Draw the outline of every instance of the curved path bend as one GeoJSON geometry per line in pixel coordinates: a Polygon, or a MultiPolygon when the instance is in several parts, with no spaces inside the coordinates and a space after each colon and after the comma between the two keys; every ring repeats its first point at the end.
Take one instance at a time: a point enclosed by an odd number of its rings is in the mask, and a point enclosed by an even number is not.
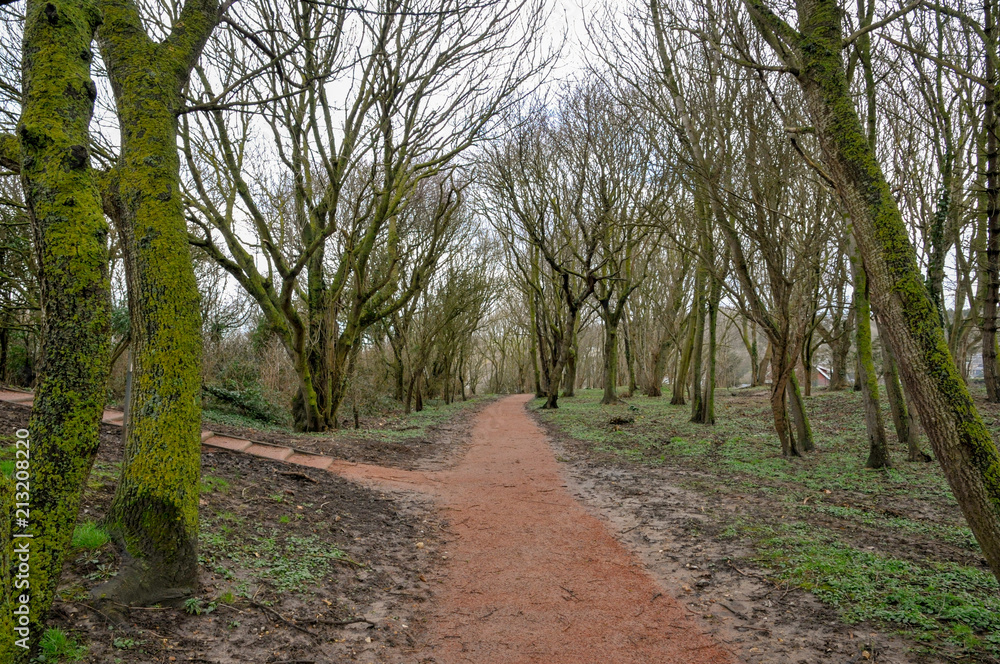
{"type": "MultiPolygon", "coordinates": [[[[344,462],[287,449],[203,432],[204,444],[334,472],[349,479],[373,483],[387,489],[415,490],[431,495],[451,516],[449,552],[442,589],[436,593],[428,619],[427,650],[419,661],[440,664],[734,664],[736,659],[705,635],[678,601],[670,596],[632,555],[568,491],[543,431],[528,417],[524,407],[530,396],[516,395],[491,404],[477,415],[469,443],[460,460],[451,468],[434,472],[410,471],[344,462]]],[[[1,390],[0,400],[30,404],[32,394],[1,390]]],[[[121,413],[106,410],[104,422],[120,425],[121,413]]]]}
{"type": "Polygon", "coordinates": [[[569,493],[543,431],[529,418],[523,407],[531,396],[517,395],[491,404],[477,416],[467,450],[455,467],[435,472],[410,472],[356,464],[335,464],[329,469],[352,479],[373,481],[382,486],[423,490],[433,495],[450,516],[449,560],[442,589],[436,593],[429,618],[429,660],[442,664],[462,663],[617,664],[728,664],[735,661],[690,620],[681,604],[667,594],[637,560],[569,493]]]}

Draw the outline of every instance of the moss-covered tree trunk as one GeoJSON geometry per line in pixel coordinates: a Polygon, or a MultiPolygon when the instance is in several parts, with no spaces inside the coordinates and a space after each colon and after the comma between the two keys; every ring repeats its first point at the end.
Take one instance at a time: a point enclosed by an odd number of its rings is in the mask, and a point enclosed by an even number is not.
{"type": "Polygon", "coordinates": [[[770,11],[763,0],[744,0],[761,29],[788,49],[781,53],[796,73],[821,150],[823,162],[851,218],[855,238],[867,272],[873,306],[884,323],[884,331],[897,360],[903,382],[957,500],[995,575],[1000,579],[1000,454],[957,370],[948,349],[936,307],[925,286],[905,224],[873,149],[869,146],[855,109],[842,58],[843,39],[840,9],[836,0],[796,0],[800,28],[794,29],[770,11]]]}
{"type": "Polygon", "coordinates": [[[883,363],[884,367],[883,374],[891,414],[899,443],[906,446],[908,451],[908,461],[918,462],[928,462],[932,460],[930,456],[921,450],[919,446],[917,430],[913,418],[912,410],[908,407],[899,377],[898,366],[889,344],[885,343],[883,335],[879,326],[879,335],[883,340],[882,347],[883,363]]]}
{"type": "MultiPolygon", "coordinates": [[[[30,596],[28,650],[15,646],[10,662],[25,662],[34,655],[51,606],[77,518],[81,496],[99,445],[99,424],[103,410],[109,358],[110,311],[107,238],[108,229],[89,161],[89,126],[97,89],[90,77],[91,45],[100,17],[93,3],[69,0],[27,2],[23,40],[23,108],[17,130],[22,183],[31,220],[40,281],[43,316],[41,363],[26,443],[17,443],[16,469],[28,477],[15,476],[16,502],[31,503],[18,516],[28,523],[15,523],[12,535],[31,535],[14,541],[29,544],[30,586],[22,592],[30,596]]],[[[6,508],[0,516],[7,528],[15,514],[6,508]]],[[[6,642],[12,633],[5,628],[1,638],[6,642]]],[[[3,537],[5,551],[12,537],[3,537]]],[[[5,580],[5,593],[12,589],[5,580]]]]}
{"type": "Polygon", "coordinates": [[[14,664],[18,658],[26,662],[32,654],[14,643],[20,636],[15,631],[14,616],[12,612],[15,607],[14,597],[18,597],[14,584],[14,569],[11,563],[14,559],[13,519],[15,507],[15,484],[0,472],[0,527],[0,661],[14,664]]]}
{"type": "Polygon", "coordinates": [[[626,397],[630,397],[638,391],[638,387],[635,366],[635,359],[632,349],[631,326],[626,316],[623,330],[624,354],[625,358],[628,378],[628,388],[626,397]]]}
{"type": "Polygon", "coordinates": [[[891,459],[889,454],[883,418],[878,396],[878,378],[873,359],[870,319],[871,315],[868,294],[866,272],[859,259],[852,259],[855,291],[854,298],[856,321],[856,344],[858,360],[858,382],[860,383],[865,413],[866,428],[869,445],[869,454],[865,467],[875,469],[891,467],[891,459]]]}
{"type": "Polygon", "coordinates": [[[802,392],[805,397],[811,396],[811,392],[814,372],[813,358],[814,350],[813,342],[814,332],[810,331],[807,335],[804,342],[802,356],[803,377],[802,392]]]}
{"type": "Polygon", "coordinates": [[[815,450],[815,445],[803,395],[796,376],[794,368],[790,373],[786,389],[792,419],[795,429],[798,447],[803,453],[815,450]]]}
{"type": "Polygon", "coordinates": [[[132,342],[133,384],[121,477],[105,522],[123,556],[122,568],[112,581],[95,591],[95,595],[130,604],[154,603],[183,597],[196,587],[200,457],[201,325],[198,290],[189,251],[180,187],[177,117],[184,104],[182,93],[189,74],[218,18],[216,3],[187,2],[167,40],[157,43],[147,36],[135,5],[129,0],[98,0],[105,19],[98,36],[114,93],[122,137],[120,160],[115,169],[114,196],[128,284],[132,342]]]}

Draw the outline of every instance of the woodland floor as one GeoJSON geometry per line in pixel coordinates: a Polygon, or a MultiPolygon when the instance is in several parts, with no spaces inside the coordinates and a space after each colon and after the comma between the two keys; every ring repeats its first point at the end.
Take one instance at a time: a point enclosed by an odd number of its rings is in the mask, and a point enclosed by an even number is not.
{"type": "MultiPolygon", "coordinates": [[[[893,450],[894,469],[883,471],[864,470],[867,446],[859,394],[817,392],[807,402],[818,449],[803,459],[783,460],[771,427],[767,390],[718,390],[715,427],[689,423],[690,406],[669,406],[669,396],[657,399],[636,396],[619,406],[600,406],[600,391],[590,390],[561,401],[558,411],[540,411],[541,399],[530,406],[547,429],[577,497],[596,511],[667,589],[711,626],[710,634],[735,651],[744,662],[836,663],[885,662],[1000,662],[1000,603],[998,589],[936,463],[909,463],[897,444],[893,450]]],[[[980,411],[998,436],[1000,410],[979,400],[980,411]]],[[[885,415],[892,443],[891,420],[885,415]]]]}
{"type": "MultiPolygon", "coordinates": [[[[822,664],[969,662],[996,663],[1000,645],[1000,605],[997,588],[935,464],[910,464],[897,456],[894,471],[864,471],[864,424],[856,394],[821,392],[808,401],[819,450],[804,459],[787,461],[775,453],[765,392],[720,390],[715,427],[689,424],[687,408],[640,396],[616,407],[602,407],[594,390],[561,401],[559,411],[538,411],[539,400],[526,405],[551,435],[549,441],[524,413],[525,396],[490,404],[478,401],[361,423],[367,428],[308,437],[273,428],[253,430],[205,422],[212,431],[321,452],[338,459],[328,473],[207,447],[203,456],[201,582],[198,598],[184,609],[127,610],[117,618],[90,607],[83,592],[104,580],[116,567],[111,546],[80,547],[70,556],[53,624],[88,649],[75,662],[357,662],[415,663],[518,662],[581,664],[612,662],[822,664]]],[[[81,523],[97,521],[111,498],[117,471],[120,428],[104,425],[101,450],[85,500],[81,523]]],[[[0,402],[0,433],[25,425],[29,408],[0,402]]],[[[984,404],[983,415],[996,427],[998,413],[984,404]]]]}

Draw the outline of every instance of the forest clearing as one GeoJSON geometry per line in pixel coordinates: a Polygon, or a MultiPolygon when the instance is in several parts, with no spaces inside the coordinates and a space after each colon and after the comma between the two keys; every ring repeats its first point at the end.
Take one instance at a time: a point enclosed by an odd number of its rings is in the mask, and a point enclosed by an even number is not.
{"type": "Polygon", "coordinates": [[[1000,25],[1000,0],[607,0],[0,0],[0,664],[47,662],[496,663],[816,664],[1000,662],[1000,25]]]}

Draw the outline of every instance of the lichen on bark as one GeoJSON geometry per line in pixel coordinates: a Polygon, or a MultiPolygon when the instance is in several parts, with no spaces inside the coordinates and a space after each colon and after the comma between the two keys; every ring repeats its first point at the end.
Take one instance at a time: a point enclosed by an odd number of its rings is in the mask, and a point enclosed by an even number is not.
{"type": "Polygon", "coordinates": [[[82,491],[99,445],[99,422],[103,410],[109,354],[108,335],[110,324],[107,235],[100,197],[89,165],[88,130],[97,89],[90,77],[91,45],[100,16],[92,2],[73,0],[43,2],[28,0],[22,48],[24,101],[18,126],[16,151],[8,138],[2,142],[5,155],[16,152],[33,231],[43,312],[42,359],[29,426],[31,507],[28,531],[32,535],[30,575],[30,650],[16,649],[13,662],[26,661],[35,654],[54,595],[79,510],[82,491]]]}

